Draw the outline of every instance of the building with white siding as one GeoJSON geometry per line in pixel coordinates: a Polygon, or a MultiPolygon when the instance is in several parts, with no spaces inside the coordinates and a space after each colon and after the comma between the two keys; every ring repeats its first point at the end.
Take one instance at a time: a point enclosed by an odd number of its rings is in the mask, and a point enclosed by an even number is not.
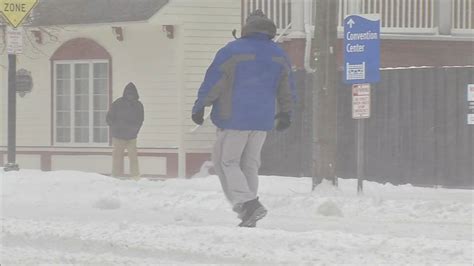
{"type": "MultiPolygon", "coordinates": [[[[30,70],[34,84],[32,92],[18,98],[17,129],[17,161],[21,167],[48,170],[66,169],[110,173],[112,144],[103,117],[109,104],[121,95],[125,85],[132,80],[137,85],[145,110],[145,122],[138,139],[141,172],[146,175],[175,177],[192,175],[198,171],[204,161],[209,160],[216,128],[208,121],[196,130],[190,118],[191,108],[206,70],[218,49],[233,39],[231,31],[239,28],[250,11],[260,8],[277,24],[279,34],[285,35],[279,41],[289,54],[294,69],[302,73],[301,78],[314,70],[314,31],[316,2],[309,0],[70,0],[41,0],[23,29],[25,43],[24,54],[18,56],[18,69],[30,70]]],[[[342,20],[349,14],[381,14],[381,68],[424,66],[436,67],[473,65],[474,59],[473,46],[474,26],[474,0],[338,0],[338,40],[335,48],[338,68],[343,69],[342,46],[342,20]]],[[[5,29],[0,20],[0,83],[3,88],[0,93],[0,165],[6,164],[7,144],[7,60],[4,41],[5,29]]],[[[286,155],[276,159],[280,168],[291,169],[281,162],[286,155]]],[[[298,171],[292,171],[286,175],[295,175],[298,171]]],[[[264,146],[263,167],[266,160],[264,146]]],[[[278,167],[270,163],[273,170],[278,167]]]]}
{"type": "MultiPolygon", "coordinates": [[[[24,53],[18,56],[17,68],[32,72],[33,90],[17,100],[17,162],[21,167],[48,170],[75,170],[110,173],[111,163],[111,141],[104,117],[110,103],[122,95],[124,86],[131,81],[136,84],[145,110],[145,121],[138,138],[141,174],[156,176],[184,176],[187,167],[188,175],[197,169],[203,161],[208,159],[214,136],[215,129],[209,123],[191,133],[194,126],[190,118],[190,111],[205,72],[218,49],[233,39],[231,32],[233,28],[240,28],[241,1],[223,0],[218,1],[166,0],[68,1],[45,0],[40,2],[23,28],[25,42],[24,53]]],[[[3,88],[1,106],[0,165],[7,162],[7,96],[7,56],[4,50],[0,64],[0,80],[3,88]]]]}

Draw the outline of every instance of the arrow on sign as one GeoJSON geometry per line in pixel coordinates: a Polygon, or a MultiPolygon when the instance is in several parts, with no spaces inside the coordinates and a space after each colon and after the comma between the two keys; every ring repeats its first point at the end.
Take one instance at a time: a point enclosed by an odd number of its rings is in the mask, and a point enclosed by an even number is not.
{"type": "Polygon", "coordinates": [[[355,23],[353,19],[351,18],[347,23],[349,26],[349,28],[353,28],[352,27],[355,23]]]}

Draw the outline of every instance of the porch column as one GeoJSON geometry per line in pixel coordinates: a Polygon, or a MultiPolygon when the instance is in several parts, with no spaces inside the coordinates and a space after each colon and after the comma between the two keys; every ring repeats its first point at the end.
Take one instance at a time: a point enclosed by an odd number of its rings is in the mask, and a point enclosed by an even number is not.
{"type": "MultiPolygon", "coordinates": [[[[346,15],[355,14],[359,14],[363,11],[362,10],[361,0],[352,0],[348,1],[346,0],[346,4],[348,5],[348,14],[346,15]]],[[[342,0],[338,0],[339,2],[344,1],[342,0]]]]}
{"type": "Polygon", "coordinates": [[[439,34],[444,35],[451,35],[452,23],[452,15],[453,1],[439,0],[435,0],[435,18],[437,21],[439,34]]]}
{"type": "Polygon", "coordinates": [[[311,2],[311,0],[291,0],[291,32],[288,37],[297,38],[302,38],[305,36],[304,33],[304,1],[308,1],[311,2]]]}

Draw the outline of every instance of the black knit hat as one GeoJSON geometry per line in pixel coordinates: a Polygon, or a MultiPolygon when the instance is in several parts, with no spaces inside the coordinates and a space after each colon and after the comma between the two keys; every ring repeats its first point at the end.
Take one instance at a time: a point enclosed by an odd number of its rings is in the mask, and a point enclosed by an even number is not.
{"type": "Polygon", "coordinates": [[[266,16],[260,8],[250,13],[246,20],[246,22],[242,29],[242,37],[248,36],[253,33],[262,33],[268,35],[269,39],[273,39],[276,34],[276,27],[275,23],[266,16]]]}

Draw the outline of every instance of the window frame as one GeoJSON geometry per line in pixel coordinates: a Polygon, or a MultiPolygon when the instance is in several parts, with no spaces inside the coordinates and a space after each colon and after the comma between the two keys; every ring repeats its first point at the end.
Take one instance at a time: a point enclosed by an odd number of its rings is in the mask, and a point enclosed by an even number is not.
{"type": "Polygon", "coordinates": [[[53,97],[52,129],[53,145],[60,147],[109,147],[111,139],[110,135],[110,131],[108,128],[107,139],[105,142],[94,142],[94,95],[94,65],[98,63],[107,63],[107,82],[106,86],[107,90],[107,109],[109,108],[111,101],[111,97],[112,97],[110,89],[111,79],[111,60],[107,59],[79,59],[77,60],[53,60],[53,67],[52,71],[53,77],[53,88],[52,99],[53,97]],[[75,104],[75,66],[78,64],[88,64],[89,80],[88,82],[89,96],[88,114],[89,120],[88,126],[89,130],[89,142],[76,142],[75,139],[75,104]],[[70,142],[58,142],[57,137],[57,107],[58,103],[57,98],[57,65],[70,65],[70,104],[69,109],[71,113],[69,125],[70,125],[70,142]]]}

